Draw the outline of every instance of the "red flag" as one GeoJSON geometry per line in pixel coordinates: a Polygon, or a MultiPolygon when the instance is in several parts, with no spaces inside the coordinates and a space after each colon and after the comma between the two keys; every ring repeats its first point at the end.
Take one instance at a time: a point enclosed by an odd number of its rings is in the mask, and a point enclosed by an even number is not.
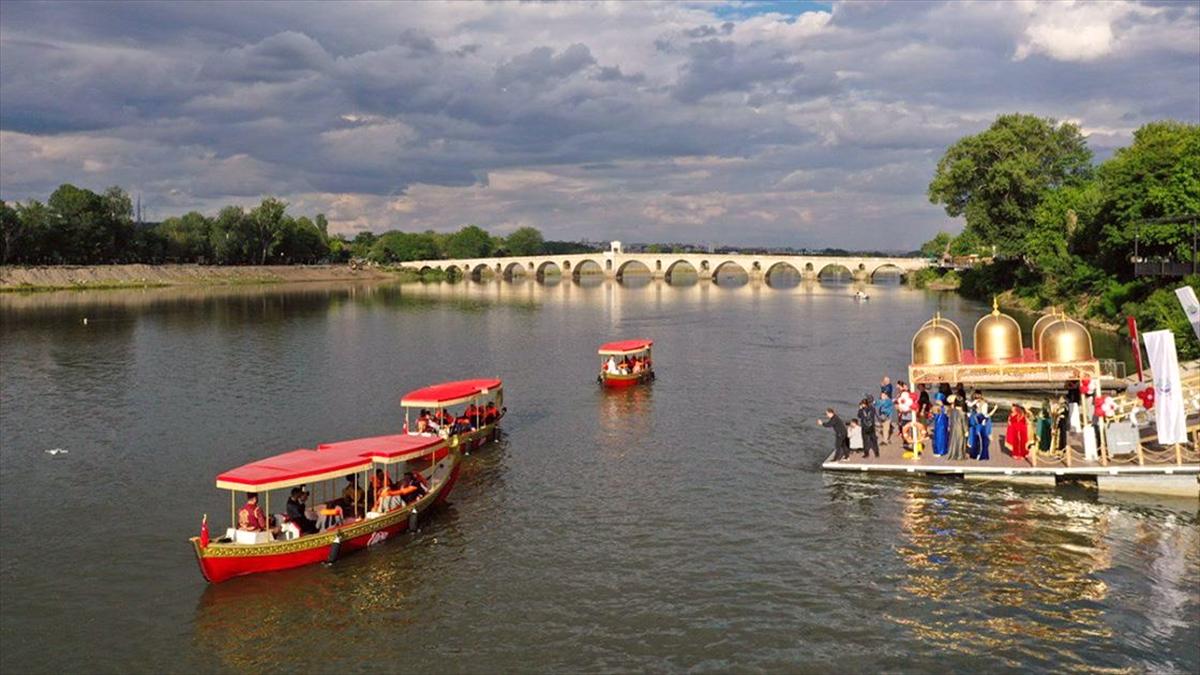
{"type": "Polygon", "coordinates": [[[208,546],[210,538],[207,523],[207,514],[204,514],[200,530],[199,541],[201,548],[205,548],[208,546]]]}
{"type": "Polygon", "coordinates": [[[1135,317],[1130,314],[1127,319],[1132,349],[1136,365],[1139,383],[1143,381],[1143,364],[1141,354],[1141,349],[1138,340],[1137,326],[1135,317]]]}

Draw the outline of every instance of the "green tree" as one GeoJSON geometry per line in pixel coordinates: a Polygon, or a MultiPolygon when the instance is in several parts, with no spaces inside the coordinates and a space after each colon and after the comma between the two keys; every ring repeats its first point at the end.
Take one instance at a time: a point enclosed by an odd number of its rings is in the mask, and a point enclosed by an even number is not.
{"type": "Polygon", "coordinates": [[[327,256],[329,249],[324,236],[315,223],[306,217],[296,219],[286,218],[284,222],[284,230],[282,234],[276,251],[287,263],[313,263],[327,256]]]}
{"type": "Polygon", "coordinates": [[[930,240],[924,243],[920,248],[920,252],[923,257],[930,258],[939,258],[945,253],[953,238],[951,234],[943,231],[938,233],[930,240]]]}
{"type": "Polygon", "coordinates": [[[543,253],[544,241],[543,235],[538,229],[531,227],[523,227],[514,231],[506,238],[505,243],[510,255],[538,255],[543,253]]]}
{"type": "Polygon", "coordinates": [[[10,206],[0,199],[0,264],[6,264],[10,258],[23,244],[24,224],[16,209],[10,206]]]}
{"type": "Polygon", "coordinates": [[[351,255],[355,258],[367,258],[378,236],[369,231],[364,231],[356,234],[350,244],[351,255]]]}
{"type": "Polygon", "coordinates": [[[1026,235],[1032,225],[1032,214],[1047,192],[1061,186],[1086,180],[1091,172],[1091,152],[1076,125],[1024,114],[1001,115],[985,132],[963,138],[947,149],[928,188],[928,197],[932,203],[943,205],[947,214],[953,217],[965,216],[968,229],[974,231],[986,245],[995,245],[999,255],[1015,256],[1022,253],[1026,235]]]}
{"type": "Polygon", "coordinates": [[[464,227],[457,232],[448,236],[446,240],[446,257],[454,259],[486,257],[491,254],[495,245],[490,235],[485,231],[477,226],[472,225],[464,227]]]}
{"type": "Polygon", "coordinates": [[[965,230],[950,241],[949,251],[952,256],[984,255],[991,251],[985,251],[983,245],[978,236],[973,231],[965,230]]]}
{"type": "Polygon", "coordinates": [[[170,260],[194,262],[213,259],[213,251],[211,238],[212,230],[212,221],[198,212],[192,211],[180,217],[167,218],[157,228],[157,232],[163,239],[164,248],[163,255],[170,260]]]}
{"type": "Polygon", "coordinates": [[[433,259],[438,257],[437,245],[433,233],[409,233],[397,231],[390,231],[380,236],[373,244],[367,257],[376,262],[405,262],[415,260],[433,259]]]}
{"type": "Polygon", "coordinates": [[[242,207],[232,205],[223,208],[212,223],[210,241],[215,260],[220,264],[243,264],[252,261],[255,253],[255,246],[253,225],[242,207]]]}
{"type": "Polygon", "coordinates": [[[258,264],[266,264],[268,258],[272,253],[274,248],[282,241],[287,224],[286,209],[288,204],[272,196],[263,199],[259,206],[252,210],[248,216],[251,227],[251,237],[255,259],[258,264]]]}
{"type": "Polygon", "coordinates": [[[1145,221],[1200,213],[1200,126],[1171,121],[1149,123],[1135,131],[1132,145],[1117,150],[1113,157],[1098,168],[1100,190],[1104,199],[1097,226],[1090,232],[1107,269],[1124,277],[1132,273],[1129,258],[1133,255],[1135,236],[1142,256],[1158,255],[1181,261],[1191,260],[1191,225],[1187,223],[1149,223],[1145,221]]]}

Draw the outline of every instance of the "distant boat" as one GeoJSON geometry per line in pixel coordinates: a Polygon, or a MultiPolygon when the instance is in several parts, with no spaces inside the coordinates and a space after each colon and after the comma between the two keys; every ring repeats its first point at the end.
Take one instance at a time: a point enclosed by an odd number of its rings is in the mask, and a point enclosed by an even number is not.
{"type": "Polygon", "coordinates": [[[623,388],[651,381],[655,378],[651,356],[653,341],[648,339],[633,339],[602,344],[597,351],[601,358],[600,372],[597,378],[598,382],[609,388],[623,388]]]}
{"type": "Polygon", "coordinates": [[[854,295],[854,301],[860,302],[869,301],[870,296],[865,293],[861,291],[857,291],[854,295]]]}

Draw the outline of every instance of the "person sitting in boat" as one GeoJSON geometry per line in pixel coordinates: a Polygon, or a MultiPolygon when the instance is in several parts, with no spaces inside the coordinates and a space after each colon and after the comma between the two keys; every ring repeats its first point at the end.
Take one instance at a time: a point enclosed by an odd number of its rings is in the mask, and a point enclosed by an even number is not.
{"type": "Polygon", "coordinates": [[[357,474],[346,475],[347,485],[343,491],[341,498],[332,503],[341,508],[343,512],[348,511],[360,514],[365,511],[365,496],[357,481],[357,474]]]}
{"type": "Polygon", "coordinates": [[[427,494],[427,488],[423,481],[417,478],[412,471],[408,471],[404,475],[401,486],[401,496],[404,503],[407,504],[412,502],[427,494]]]}
{"type": "Polygon", "coordinates": [[[308,494],[302,487],[294,487],[291,491],[286,507],[286,514],[288,521],[297,525],[300,529],[302,534],[312,534],[318,531],[315,521],[306,516],[305,502],[308,494]]]}
{"type": "Polygon", "coordinates": [[[619,368],[615,356],[610,356],[608,360],[607,360],[605,369],[608,374],[619,374],[619,368]]]}
{"type": "Polygon", "coordinates": [[[466,408],[463,415],[471,428],[475,427],[477,422],[482,416],[483,411],[482,407],[476,405],[473,403],[466,408]]]}
{"type": "Polygon", "coordinates": [[[498,410],[494,401],[487,404],[483,414],[485,423],[489,424],[499,420],[500,413],[498,410]]]}
{"type": "Polygon", "coordinates": [[[452,426],[455,421],[455,417],[447,410],[442,409],[439,414],[439,424],[443,426],[452,426]]]}
{"type": "Polygon", "coordinates": [[[269,529],[272,539],[282,539],[287,540],[296,539],[301,536],[300,528],[295,524],[287,521],[281,522],[273,515],[269,517],[269,529]]]}
{"type": "Polygon", "coordinates": [[[246,494],[247,500],[245,504],[238,512],[238,529],[252,532],[268,530],[268,522],[261,507],[258,504],[258,494],[255,492],[250,492],[246,494]]]}

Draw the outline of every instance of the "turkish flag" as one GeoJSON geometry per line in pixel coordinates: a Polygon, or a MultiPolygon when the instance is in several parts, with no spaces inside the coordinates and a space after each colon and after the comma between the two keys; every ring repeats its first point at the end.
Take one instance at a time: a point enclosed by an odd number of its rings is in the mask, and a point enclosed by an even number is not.
{"type": "Polygon", "coordinates": [[[208,527],[207,524],[207,515],[205,514],[202,519],[199,538],[200,547],[205,549],[208,545],[210,540],[208,527]]]}

